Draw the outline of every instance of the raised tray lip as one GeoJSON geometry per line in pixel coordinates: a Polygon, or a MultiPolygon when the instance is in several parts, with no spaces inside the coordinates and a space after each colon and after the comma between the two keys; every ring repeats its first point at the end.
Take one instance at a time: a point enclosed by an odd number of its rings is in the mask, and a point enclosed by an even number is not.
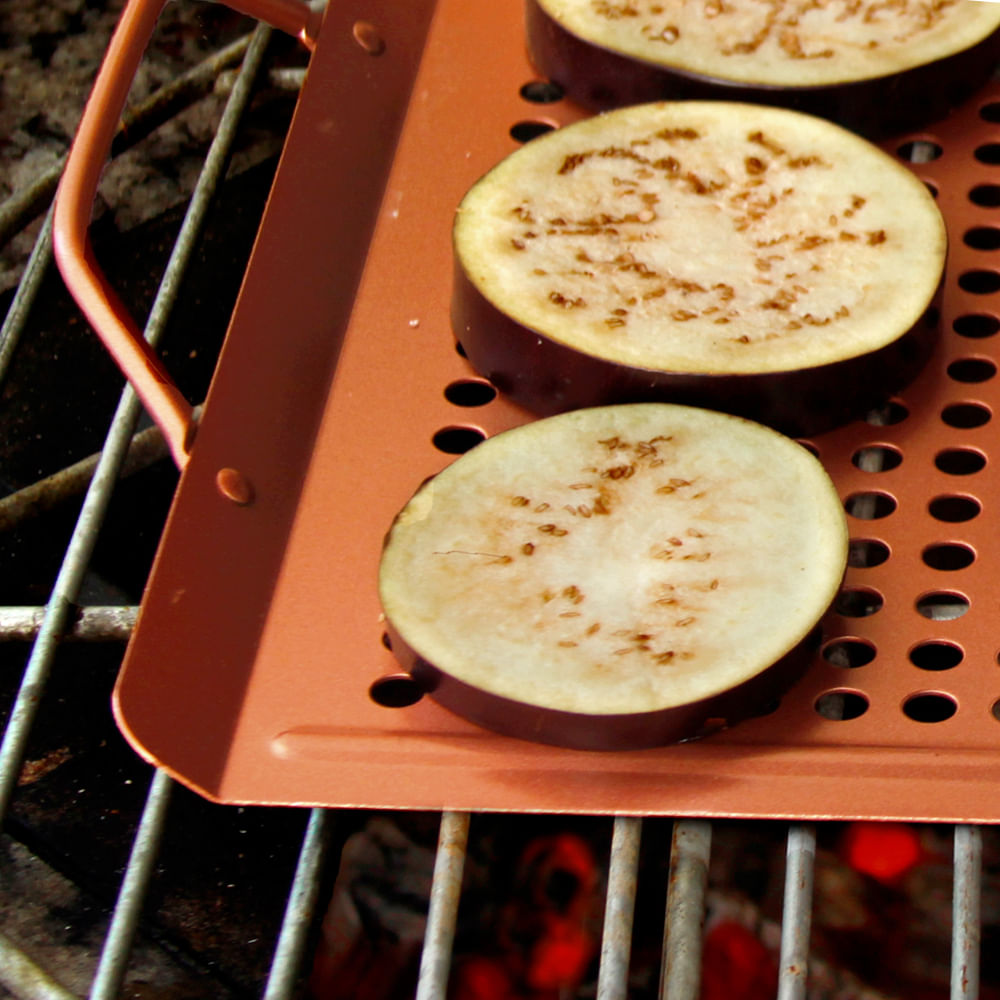
{"type": "MultiPolygon", "coordinates": [[[[907,662],[916,620],[911,590],[992,588],[987,567],[1000,548],[981,524],[940,533],[971,541],[980,558],[957,582],[927,569],[920,557],[930,519],[915,498],[970,488],[933,468],[934,455],[948,444],[931,407],[951,359],[977,353],[990,357],[989,343],[947,340],[910,394],[911,419],[898,427],[852,426],[813,442],[824,460],[836,463],[842,497],[877,489],[900,498],[901,514],[879,525],[851,518],[852,536],[884,538],[894,554],[887,566],[857,570],[850,585],[878,591],[896,618],[831,616],[830,634],[864,638],[875,628],[880,661],[902,668],[864,674],[817,662],[776,713],[700,742],[645,751],[602,753],[547,747],[491,735],[424,701],[401,714],[372,704],[368,684],[396,667],[381,643],[374,570],[381,534],[420,481],[450,460],[429,440],[435,428],[460,425],[489,434],[531,418],[502,399],[476,411],[460,410],[443,399],[442,384],[477,377],[453,349],[447,317],[451,211],[468,185],[512,147],[508,125],[526,118],[561,123],[581,114],[569,106],[529,106],[516,91],[534,75],[524,58],[517,0],[474,8],[457,0],[419,0],[408,5],[337,3],[327,13],[189,464],[182,478],[113,701],[117,722],[139,754],[209,799],[240,804],[778,818],[1000,822],[993,779],[1000,723],[966,709],[1000,688],[984,671],[998,668],[985,599],[966,617],[935,626],[933,634],[961,645],[980,668],[917,676],[907,662]],[[900,713],[901,696],[942,690],[960,705],[956,718],[922,727],[900,713]],[[818,718],[812,705],[821,692],[861,690],[871,699],[871,711],[857,719],[832,723],[818,718]],[[879,443],[905,451],[903,466],[873,479],[848,461],[857,449],[879,443]],[[233,506],[214,487],[221,468],[242,470],[256,489],[252,506],[233,506]],[[374,23],[386,39],[383,55],[373,57],[353,40],[359,19],[374,23]],[[912,399],[932,400],[918,413],[912,399]]],[[[941,180],[962,165],[958,154],[928,168],[953,233],[952,276],[978,262],[960,238],[970,209],[964,188],[941,180]]],[[[926,136],[974,149],[978,106],[926,136]]],[[[942,307],[946,320],[967,306],[968,298],[949,281],[942,307]]],[[[989,453],[989,427],[963,432],[969,447],[989,453]]]]}

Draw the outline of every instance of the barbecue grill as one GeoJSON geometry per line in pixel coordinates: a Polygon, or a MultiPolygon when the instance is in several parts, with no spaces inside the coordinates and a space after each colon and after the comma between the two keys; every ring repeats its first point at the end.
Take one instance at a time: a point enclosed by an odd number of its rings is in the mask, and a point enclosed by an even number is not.
{"type": "MultiPolygon", "coordinates": [[[[169,806],[193,788],[229,818],[263,806],[285,836],[302,837],[268,969],[256,985],[269,997],[297,995],[308,972],[337,851],[365,814],[384,809],[437,812],[440,818],[417,996],[445,996],[469,844],[494,812],[546,815],[607,817],[606,879],[596,996],[627,996],[641,846],[668,860],[660,992],[669,997],[698,996],[713,822],[787,821],[777,992],[783,998],[807,995],[816,850],[830,821],[876,820],[950,824],[953,828],[951,996],[978,997],[983,826],[999,818],[990,780],[998,718],[997,643],[992,633],[990,420],[993,412],[996,271],[992,268],[1000,90],[992,86],[945,121],[889,144],[938,194],[954,247],[940,313],[943,347],[917,384],[860,423],[811,442],[833,473],[852,519],[852,566],[811,673],[769,716],[690,747],[586,758],[482,735],[429,704],[395,707],[391,654],[382,647],[376,609],[360,578],[378,554],[374,541],[418,480],[485,435],[527,419],[469,371],[449,342],[440,261],[455,192],[519,142],[580,115],[523,62],[515,4],[473,13],[454,0],[426,1],[404,10],[338,2],[326,14],[193,449],[188,447],[195,417],[178,404],[163,443],[155,429],[135,433],[140,405],[126,390],[99,458],[60,474],[59,484],[90,483],[44,607],[4,608],[5,638],[33,642],[0,746],[0,805],[9,817],[33,787],[31,771],[34,743],[70,639],[135,635],[114,695],[118,723],[153,771],[89,990],[110,997],[134,988],[130,960],[176,815],[169,806]],[[120,467],[144,447],[170,449],[186,468],[137,627],[133,609],[86,602],[87,573],[102,522],[113,516],[120,467]],[[348,493],[368,518],[330,528],[348,493]],[[426,243],[425,268],[406,267],[420,241],[426,243]],[[378,476],[344,475],[373,460],[378,476]],[[320,696],[327,714],[302,711],[320,696]]],[[[270,28],[255,29],[144,327],[153,344],[164,332],[271,39],[270,28]]],[[[46,223],[7,316],[0,353],[5,367],[29,347],[52,244],[46,223]]],[[[7,988],[16,996],[67,995],[16,941],[1,939],[7,988]]],[[[53,482],[16,492],[6,504],[16,524],[52,490],[53,482]]],[[[117,808],[135,812],[136,769],[117,808]]]]}

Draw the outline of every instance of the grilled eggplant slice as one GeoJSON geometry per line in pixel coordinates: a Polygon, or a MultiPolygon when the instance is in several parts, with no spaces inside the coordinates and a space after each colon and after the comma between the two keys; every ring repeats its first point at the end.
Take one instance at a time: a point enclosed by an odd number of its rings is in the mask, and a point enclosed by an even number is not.
{"type": "Polygon", "coordinates": [[[927,188],[909,169],[867,141],[824,120],[784,109],[725,102],[667,102],[636,106],[586,119],[535,139],[500,162],[461,200],[454,226],[453,330],[473,366],[517,402],[540,415],[585,406],[653,400],[716,408],[758,420],[794,436],[811,435],[849,421],[906,384],[925,364],[938,334],[932,305],[942,279],[947,249],[944,221],[927,188]]]}
{"type": "Polygon", "coordinates": [[[531,740],[585,749],[642,748],[697,737],[763,711],[800,675],[813,652],[816,626],[836,595],[846,565],[847,533],[841,502],[822,465],[803,446],[758,423],[703,409],[652,403],[582,409],[532,422],[485,440],[423,485],[393,522],[380,564],[379,590],[393,651],[404,667],[444,706],[484,727],[531,740]]]}
{"type": "Polygon", "coordinates": [[[661,99],[733,99],[777,104],[825,116],[872,138],[920,127],[939,118],[987,82],[1000,56],[1000,9],[995,4],[948,0],[928,4],[914,0],[771,0],[765,4],[756,0],[526,0],[526,29],[529,54],[539,72],[561,85],[573,100],[595,111],[661,99]]]}

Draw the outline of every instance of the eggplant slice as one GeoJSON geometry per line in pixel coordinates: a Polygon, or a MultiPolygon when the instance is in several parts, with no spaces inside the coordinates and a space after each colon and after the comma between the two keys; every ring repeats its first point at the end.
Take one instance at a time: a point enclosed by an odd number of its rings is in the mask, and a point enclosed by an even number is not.
{"type": "Polygon", "coordinates": [[[908,383],[926,363],[939,332],[933,305],[944,271],[947,247],[945,224],[930,192],[910,170],[867,141],[825,120],[784,109],[727,102],[661,102],[601,114],[539,137],[505,158],[469,191],[458,208],[454,229],[453,329],[472,365],[511,398],[540,416],[591,405],[660,400],[717,409],[759,420],[793,436],[807,436],[850,421],[908,383]]]}
{"type": "Polygon", "coordinates": [[[541,74],[560,84],[572,100],[595,111],[661,99],[740,99],[795,108],[826,117],[872,138],[920,127],[940,118],[987,82],[1000,56],[1000,9],[996,4],[954,0],[926,3],[915,0],[721,0],[526,0],[526,33],[530,59],[541,74]]]}
{"type": "Polygon", "coordinates": [[[752,421],[702,409],[657,403],[591,408],[538,420],[487,439],[423,485],[397,517],[386,539],[379,575],[380,595],[394,654],[433,698],[456,713],[491,730],[540,742],[599,750],[650,747],[701,736],[767,710],[801,674],[814,651],[817,625],[838,591],[847,562],[848,534],[837,490],[817,459],[797,442],[752,421]]]}

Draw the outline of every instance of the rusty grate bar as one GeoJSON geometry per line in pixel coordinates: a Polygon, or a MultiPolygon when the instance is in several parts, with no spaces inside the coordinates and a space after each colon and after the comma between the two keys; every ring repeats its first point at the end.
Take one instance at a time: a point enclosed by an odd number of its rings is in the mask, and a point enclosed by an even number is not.
{"type": "Polygon", "coordinates": [[[671,848],[660,987],[660,996],[672,1000],[697,1000],[700,990],[703,934],[712,832],[711,824],[701,820],[679,820],[674,825],[671,848]]]}

